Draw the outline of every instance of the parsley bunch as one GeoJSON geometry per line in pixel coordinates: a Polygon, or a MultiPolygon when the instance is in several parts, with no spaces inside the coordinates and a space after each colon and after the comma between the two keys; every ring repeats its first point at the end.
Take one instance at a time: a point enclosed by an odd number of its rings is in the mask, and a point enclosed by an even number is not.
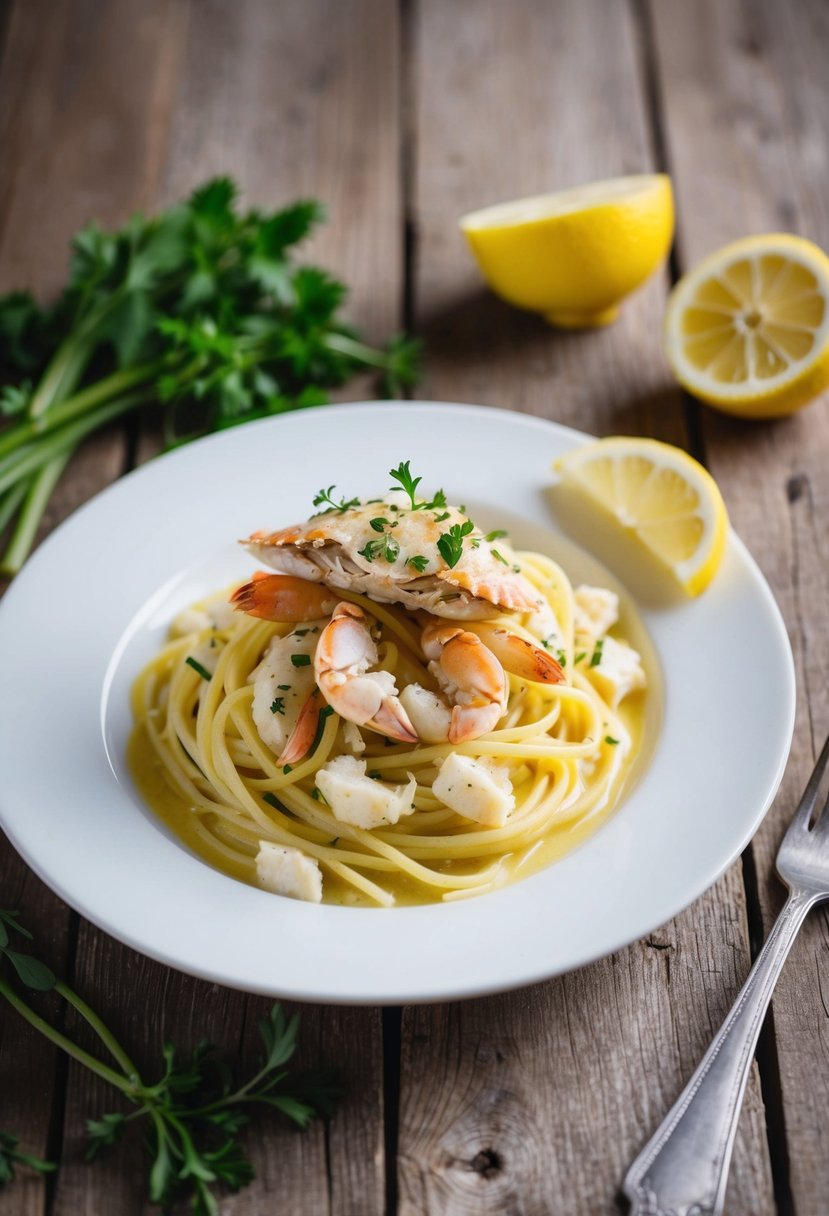
{"type": "Polygon", "coordinates": [[[319,203],[303,200],[275,213],[237,209],[235,184],[220,177],[197,189],[187,202],[151,218],[136,216],[120,230],[108,234],[93,223],[74,236],[67,288],[55,304],[44,310],[24,291],[0,297],[0,407],[0,535],[13,524],[11,539],[0,566],[3,573],[14,574],[24,561],[53,488],[74,449],[88,435],[113,419],[150,402],[161,406],[167,447],[244,421],[327,403],[329,391],[363,368],[377,372],[382,393],[394,396],[417,380],[418,345],[400,335],[381,350],[367,345],[338,316],[347,288],[321,268],[293,263],[293,250],[324,217],[319,203]]]}
{"type": "MultiPolygon", "coordinates": [[[[220,1184],[235,1192],[253,1180],[254,1172],[239,1143],[237,1135],[250,1118],[249,1110],[263,1106],[279,1112],[304,1129],[317,1114],[330,1114],[339,1091],[330,1072],[290,1072],[287,1066],[295,1051],[298,1017],[287,1019],[278,1003],[258,1026],[265,1050],[259,1068],[246,1080],[238,1080],[210,1043],[201,1041],[190,1056],[178,1056],[172,1044],[163,1044],[161,1078],[151,1085],[145,1082],[125,1051],[98,1015],[37,958],[10,947],[10,932],[31,940],[31,934],[17,921],[17,913],[0,911],[0,993],[33,1027],[84,1066],[119,1090],[133,1111],[109,1111],[87,1121],[87,1161],[116,1143],[129,1123],[141,1120],[145,1126],[145,1140],[151,1160],[148,1181],[149,1200],[166,1208],[174,1200],[189,1197],[195,1216],[219,1216],[214,1188],[220,1184]],[[10,964],[21,984],[34,991],[55,991],[88,1023],[114,1061],[115,1067],[86,1051],[39,1015],[19,994],[4,975],[2,963],[10,964]]],[[[13,1179],[15,1162],[46,1172],[56,1166],[17,1150],[17,1138],[0,1131],[0,1185],[13,1179]]]]}

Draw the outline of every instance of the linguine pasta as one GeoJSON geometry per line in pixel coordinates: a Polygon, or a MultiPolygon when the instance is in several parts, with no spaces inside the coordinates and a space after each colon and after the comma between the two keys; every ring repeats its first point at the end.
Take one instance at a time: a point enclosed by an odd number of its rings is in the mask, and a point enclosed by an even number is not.
{"type": "MultiPolygon", "coordinates": [[[[316,774],[336,756],[353,754],[344,723],[334,711],[323,712],[314,749],[294,766],[280,766],[275,753],[261,739],[252,716],[253,686],[249,680],[274,634],[287,635],[293,627],[235,613],[211,626],[173,635],[137,678],[131,699],[135,723],[129,751],[130,769],[147,802],[193,850],[222,871],[256,885],[256,855],[263,840],[298,850],[321,866],[325,902],[378,906],[452,900],[486,892],[563,854],[601,822],[617,803],[641,742],[643,691],[634,692],[615,710],[601,694],[593,646],[575,633],[573,588],[561,568],[545,555],[521,552],[521,571],[547,601],[559,625],[564,685],[535,684],[510,675],[507,709],[496,730],[462,744],[399,744],[367,729],[361,731],[368,774],[378,781],[403,785],[415,777],[414,812],[394,824],[369,830],[338,820],[316,786],[316,774]],[[432,790],[441,764],[453,752],[507,768],[516,803],[503,826],[483,826],[452,811],[432,790]]],[[[379,627],[379,666],[394,674],[399,689],[412,682],[436,689],[420,647],[420,626],[403,607],[344,592],[341,597],[360,605],[379,627]]],[[[523,616],[504,617],[511,631],[537,644],[523,616]]]]}

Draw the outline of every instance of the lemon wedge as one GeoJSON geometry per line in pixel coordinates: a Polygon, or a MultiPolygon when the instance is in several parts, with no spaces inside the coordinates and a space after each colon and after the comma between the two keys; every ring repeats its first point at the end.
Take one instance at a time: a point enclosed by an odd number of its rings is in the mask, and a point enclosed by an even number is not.
{"type": "Polygon", "coordinates": [[[711,583],[724,555],[728,526],[727,512],[720,491],[710,474],[681,448],[646,438],[612,437],[596,441],[565,454],[554,465],[563,482],[580,490],[597,506],[614,517],[624,528],[629,529],[679,582],[690,596],[698,595],[711,583]]]}
{"type": "Polygon", "coordinates": [[[673,235],[674,211],[670,177],[661,174],[624,177],[595,183],[562,192],[512,201],[470,213],[459,222],[488,286],[510,304],[543,314],[553,325],[568,328],[606,325],[617,319],[619,302],[649,277],[667,255],[673,235]]]}
{"type": "Polygon", "coordinates": [[[678,282],[672,293],[666,317],[665,338],[667,356],[679,381],[696,397],[730,414],[756,418],[784,416],[802,407],[829,386],[829,259],[819,247],[804,239],[783,233],[741,239],[708,256],[678,282]]]}

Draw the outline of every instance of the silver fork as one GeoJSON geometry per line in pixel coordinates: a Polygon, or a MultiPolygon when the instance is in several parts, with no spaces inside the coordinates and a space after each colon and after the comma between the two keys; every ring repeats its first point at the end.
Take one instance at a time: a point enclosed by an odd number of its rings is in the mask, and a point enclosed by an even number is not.
{"type": "Polygon", "coordinates": [[[622,1188],[631,1202],[631,1216],[720,1216],[723,1210],[728,1172],[741,1105],[760,1030],[776,982],[798,931],[811,907],[829,897],[829,796],[817,816],[813,816],[823,775],[829,763],[829,737],[824,745],[794,817],[782,841],[776,860],[777,872],[789,888],[789,896],[726,1019],[680,1097],[628,1171],[622,1188]]]}

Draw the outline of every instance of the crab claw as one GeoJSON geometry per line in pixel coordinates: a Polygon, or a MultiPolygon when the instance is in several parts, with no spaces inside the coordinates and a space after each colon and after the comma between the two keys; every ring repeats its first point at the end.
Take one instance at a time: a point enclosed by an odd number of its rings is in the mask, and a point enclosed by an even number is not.
{"type": "Polygon", "coordinates": [[[368,670],[378,662],[377,650],[369,631],[366,615],[359,606],[342,601],[335,608],[330,622],[323,630],[317,646],[314,663],[317,683],[329,705],[345,719],[402,742],[417,743],[418,737],[398,697],[394,676],[389,672],[368,670]]]}
{"type": "Polygon", "coordinates": [[[548,684],[566,683],[566,677],[560,663],[551,655],[541,648],[512,633],[504,627],[485,622],[470,622],[469,627],[485,644],[507,671],[527,681],[548,684]]]}
{"type": "Polygon", "coordinates": [[[337,596],[325,587],[294,576],[257,572],[250,581],[237,588],[229,600],[237,610],[262,619],[281,622],[298,622],[318,620],[331,615],[337,604],[337,596]]]}

